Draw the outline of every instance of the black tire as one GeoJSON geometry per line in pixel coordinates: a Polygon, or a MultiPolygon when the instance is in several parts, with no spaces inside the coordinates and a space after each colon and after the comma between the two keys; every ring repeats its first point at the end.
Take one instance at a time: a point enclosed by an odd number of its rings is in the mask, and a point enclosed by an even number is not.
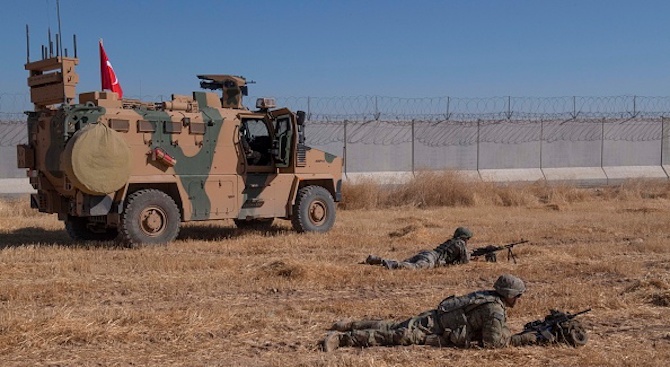
{"type": "Polygon", "coordinates": [[[124,210],[122,214],[119,232],[121,241],[127,245],[132,246],[143,244],[154,245],[168,243],[176,239],[180,228],[180,211],[172,198],[168,195],[161,191],[153,189],[146,189],[135,192],[129,196],[124,210]]]}
{"type": "Polygon", "coordinates": [[[258,219],[252,219],[248,220],[240,219],[235,219],[233,220],[237,228],[244,230],[248,230],[267,231],[271,229],[275,218],[260,218],[258,219]]]}
{"type": "Polygon", "coordinates": [[[331,229],[335,222],[336,216],[335,204],[332,195],[324,188],[320,186],[307,186],[300,189],[297,195],[296,202],[294,206],[291,220],[293,228],[298,232],[326,232],[331,229]]]}
{"type": "Polygon", "coordinates": [[[76,241],[113,241],[118,235],[117,229],[97,226],[92,223],[89,223],[88,218],[84,217],[80,217],[68,216],[65,222],[65,228],[70,238],[76,241]]]}

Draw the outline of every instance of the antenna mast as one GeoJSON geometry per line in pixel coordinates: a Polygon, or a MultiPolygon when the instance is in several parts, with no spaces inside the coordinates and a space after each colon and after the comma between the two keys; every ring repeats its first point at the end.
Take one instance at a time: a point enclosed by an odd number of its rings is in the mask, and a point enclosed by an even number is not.
{"type": "Polygon", "coordinates": [[[60,9],[59,0],[56,0],[57,8],[58,29],[57,41],[57,45],[60,45],[60,57],[64,56],[63,51],[63,47],[61,37],[62,34],[61,27],[60,9]]]}

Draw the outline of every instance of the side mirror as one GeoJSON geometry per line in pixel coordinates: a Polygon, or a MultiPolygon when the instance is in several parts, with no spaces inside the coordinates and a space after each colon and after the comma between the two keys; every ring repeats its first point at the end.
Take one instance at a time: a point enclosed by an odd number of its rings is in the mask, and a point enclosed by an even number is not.
{"type": "Polygon", "coordinates": [[[301,127],[304,123],[306,119],[306,113],[303,111],[297,111],[297,124],[301,127]]]}

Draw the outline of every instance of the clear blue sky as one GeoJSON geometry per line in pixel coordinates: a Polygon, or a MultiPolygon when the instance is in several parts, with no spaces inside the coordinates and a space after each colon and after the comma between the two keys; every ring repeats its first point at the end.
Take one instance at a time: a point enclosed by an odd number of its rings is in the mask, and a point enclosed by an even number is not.
{"type": "MultiPolygon", "coordinates": [[[[77,34],[80,82],[78,92],[100,89],[97,41],[101,38],[127,96],[185,94],[198,89],[196,74],[214,73],[242,75],[258,83],[250,86],[250,95],[318,97],[372,95],[400,97],[583,96],[637,95],[646,96],[670,96],[670,1],[568,0],[557,1],[523,0],[398,1],[394,0],[278,1],[167,0],[163,1],[122,0],[112,1],[86,0],[60,0],[62,29],[65,45],[72,53],[72,34],[77,34]]],[[[0,16],[0,93],[27,93],[25,63],[25,24],[31,27],[31,59],[39,58],[40,44],[46,44],[48,26],[57,33],[56,0],[3,0],[0,16]]]]}

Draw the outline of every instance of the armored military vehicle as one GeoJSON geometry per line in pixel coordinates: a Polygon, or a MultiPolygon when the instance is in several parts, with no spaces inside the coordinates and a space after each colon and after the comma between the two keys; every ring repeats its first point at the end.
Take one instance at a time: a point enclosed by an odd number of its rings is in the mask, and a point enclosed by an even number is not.
{"type": "Polygon", "coordinates": [[[245,78],[229,75],[199,75],[201,87],[209,91],[197,91],[189,95],[173,95],[170,101],[154,102],[118,98],[115,92],[96,91],[80,94],[76,103],[75,89],[78,79],[75,69],[78,57],[46,54],[43,47],[42,60],[25,63],[34,111],[27,112],[28,143],[17,146],[18,168],[25,168],[36,193],[31,196],[32,206],[45,213],[56,213],[74,240],[111,240],[117,238],[128,245],[168,243],[177,237],[181,222],[230,219],[240,228],[269,228],[275,218],[288,219],[297,232],[326,232],[333,226],[336,215],[335,203],[341,199],[342,158],[306,145],[304,133],[305,112],[276,107],[273,98],[257,99],[255,111],[243,106],[243,95],[247,95],[247,84],[245,78]]]}

